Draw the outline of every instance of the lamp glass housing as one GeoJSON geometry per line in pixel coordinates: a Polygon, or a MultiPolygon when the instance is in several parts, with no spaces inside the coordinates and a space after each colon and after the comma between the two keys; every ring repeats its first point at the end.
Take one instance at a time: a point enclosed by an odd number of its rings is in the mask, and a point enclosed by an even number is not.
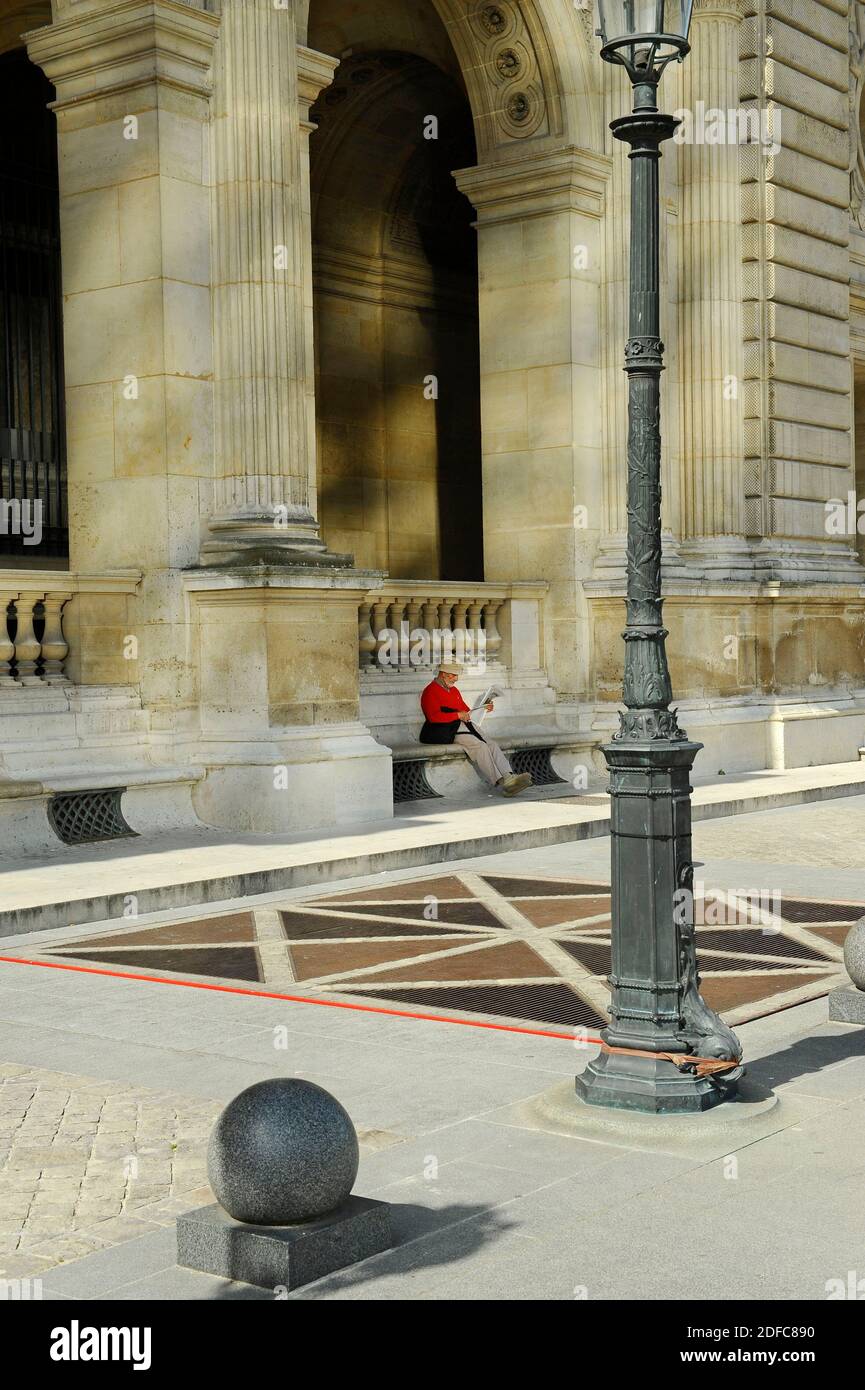
{"type": "Polygon", "coordinates": [[[673,59],[682,59],[689,50],[688,38],[694,0],[598,0],[602,57],[635,70],[643,68],[661,68],[673,59]]]}

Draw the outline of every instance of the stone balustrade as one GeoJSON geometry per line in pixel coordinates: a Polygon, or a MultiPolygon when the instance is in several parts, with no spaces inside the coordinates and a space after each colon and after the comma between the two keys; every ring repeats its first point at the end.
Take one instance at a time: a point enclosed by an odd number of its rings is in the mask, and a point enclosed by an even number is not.
{"type": "Polygon", "coordinates": [[[0,570],[0,688],[63,685],[70,683],[65,671],[70,649],[64,630],[64,613],[69,602],[80,593],[112,594],[118,592],[133,592],[141,576],[81,576],[59,571],[41,571],[11,568],[0,570]]]}
{"type": "Polygon", "coordinates": [[[508,584],[386,580],[381,588],[370,591],[359,609],[359,656],[361,670],[399,671],[417,667],[432,667],[442,660],[454,660],[467,667],[509,664],[510,613],[515,600],[535,611],[534,630],[540,631],[540,610],[547,587],[545,583],[508,584]]]}

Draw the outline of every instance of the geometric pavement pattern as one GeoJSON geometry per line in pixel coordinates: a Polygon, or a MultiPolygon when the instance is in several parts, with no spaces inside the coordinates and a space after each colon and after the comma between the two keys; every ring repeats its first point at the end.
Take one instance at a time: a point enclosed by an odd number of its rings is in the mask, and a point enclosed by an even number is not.
{"type": "MultiPolygon", "coordinates": [[[[280,992],[374,1002],[387,1007],[508,1022],[598,1029],[608,1021],[610,954],[610,885],[574,879],[457,872],[257,909],[139,928],[130,927],[43,950],[40,954],[165,975],[259,984],[280,992]]],[[[845,980],[843,942],[850,925],[865,913],[863,904],[800,898],[773,898],[771,914],[747,897],[713,890],[695,901],[698,957],[704,999],[734,1025],[824,995],[845,980]]]]}

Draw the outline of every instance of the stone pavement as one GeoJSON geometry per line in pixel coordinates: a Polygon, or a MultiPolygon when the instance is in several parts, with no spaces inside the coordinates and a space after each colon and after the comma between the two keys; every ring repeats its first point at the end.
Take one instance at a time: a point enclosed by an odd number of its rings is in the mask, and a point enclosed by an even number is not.
{"type": "MultiPolygon", "coordinates": [[[[142,926],[127,921],[119,928],[39,933],[33,945],[0,959],[74,963],[82,969],[173,981],[261,987],[258,992],[376,1001],[387,1008],[530,1024],[559,1031],[583,1026],[594,1034],[609,1021],[611,893],[602,878],[453,870],[347,892],[321,890],[302,900],[290,899],[245,911],[231,910],[142,926]]],[[[842,948],[851,925],[865,913],[865,895],[851,902],[748,889],[744,883],[737,894],[715,891],[695,894],[694,915],[704,997],[732,1026],[822,995],[846,983],[842,948]]]]}
{"type": "Polygon", "coordinates": [[[0,1066],[0,1266],[6,1279],[39,1275],[52,1266],[170,1225],[178,1212],[209,1199],[205,1163],[206,1140],[220,1107],[212,1102],[191,1102],[188,1097],[41,1068],[4,1064],[0,1066]]]}
{"type": "MultiPolygon", "coordinates": [[[[97,1099],[115,1099],[119,1140],[105,1152],[105,1190],[115,1204],[135,1145],[151,1146],[154,1124],[135,1137],[130,1100],[152,1122],[162,1106],[179,1117],[171,1142],[185,1143],[185,1173],[172,1197],[160,1191],[122,1218],[104,1211],[104,1222],[153,1222],[144,1235],[115,1225],[111,1244],[42,1271],[46,1299],[269,1299],[274,1295],[174,1267],[174,1235],[166,1203],[199,1200],[203,1133],[214,1111],[246,1085],[270,1075],[304,1075],[338,1095],[367,1139],[355,1191],[393,1202],[398,1248],[291,1296],[315,1299],[826,1299],[832,1280],[865,1279],[865,1029],[827,1022],[826,1000],[817,1000],[741,1026],[750,1077],[774,1089],[781,1103],[767,1131],[701,1145],[554,1133],[532,1099],[571,1078],[592,1053],[568,1041],[130,981],[12,965],[0,967],[0,1056],[32,1085],[33,1072],[63,1065],[64,1078],[47,1082],[47,1090],[90,1097],[90,1126],[97,1099]]],[[[839,837],[839,803],[766,812],[698,827],[696,853],[708,861],[701,873],[713,887],[740,884],[745,847],[772,858],[747,860],[748,882],[781,883],[797,893],[858,897],[865,889],[865,874],[855,866],[865,812],[865,797],[844,802],[848,833],[839,837]],[[828,865],[804,867],[795,858],[816,837],[842,840],[828,865]]],[[[604,865],[610,844],[598,840],[478,860],[472,870],[593,874],[604,865]]],[[[81,1159],[55,1169],[57,1202],[67,1208],[81,1159]]],[[[58,1126],[58,1097],[50,1099],[40,1140],[58,1126]]],[[[164,1185],[167,1167],[154,1170],[164,1185]]]]}

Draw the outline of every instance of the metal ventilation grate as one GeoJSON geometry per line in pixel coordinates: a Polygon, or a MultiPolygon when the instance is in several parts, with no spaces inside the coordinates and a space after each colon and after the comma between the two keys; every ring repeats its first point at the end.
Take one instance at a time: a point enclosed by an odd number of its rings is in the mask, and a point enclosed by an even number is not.
{"type": "Polygon", "coordinates": [[[62,842],[69,845],[96,842],[134,836],[136,834],[125,821],[121,809],[121,798],[125,787],[75,792],[56,793],[48,804],[49,819],[53,829],[62,842]]]}
{"type": "Polygon", "coordinates": [[[440,797],[427,781],[425,759],[410,759],[401,761],[395,760],[393,764],[393,798],[395,803],[440,797]]]}
{"type": "Polygon", "coordinates": [[[517,749],[510,757],[512,768],[515,773],[530,773],[535,785],[545,785],[564,784],[566,779],[561,778],[554,770],[551,764],[551,758],[552,748],[517,749]]]}

